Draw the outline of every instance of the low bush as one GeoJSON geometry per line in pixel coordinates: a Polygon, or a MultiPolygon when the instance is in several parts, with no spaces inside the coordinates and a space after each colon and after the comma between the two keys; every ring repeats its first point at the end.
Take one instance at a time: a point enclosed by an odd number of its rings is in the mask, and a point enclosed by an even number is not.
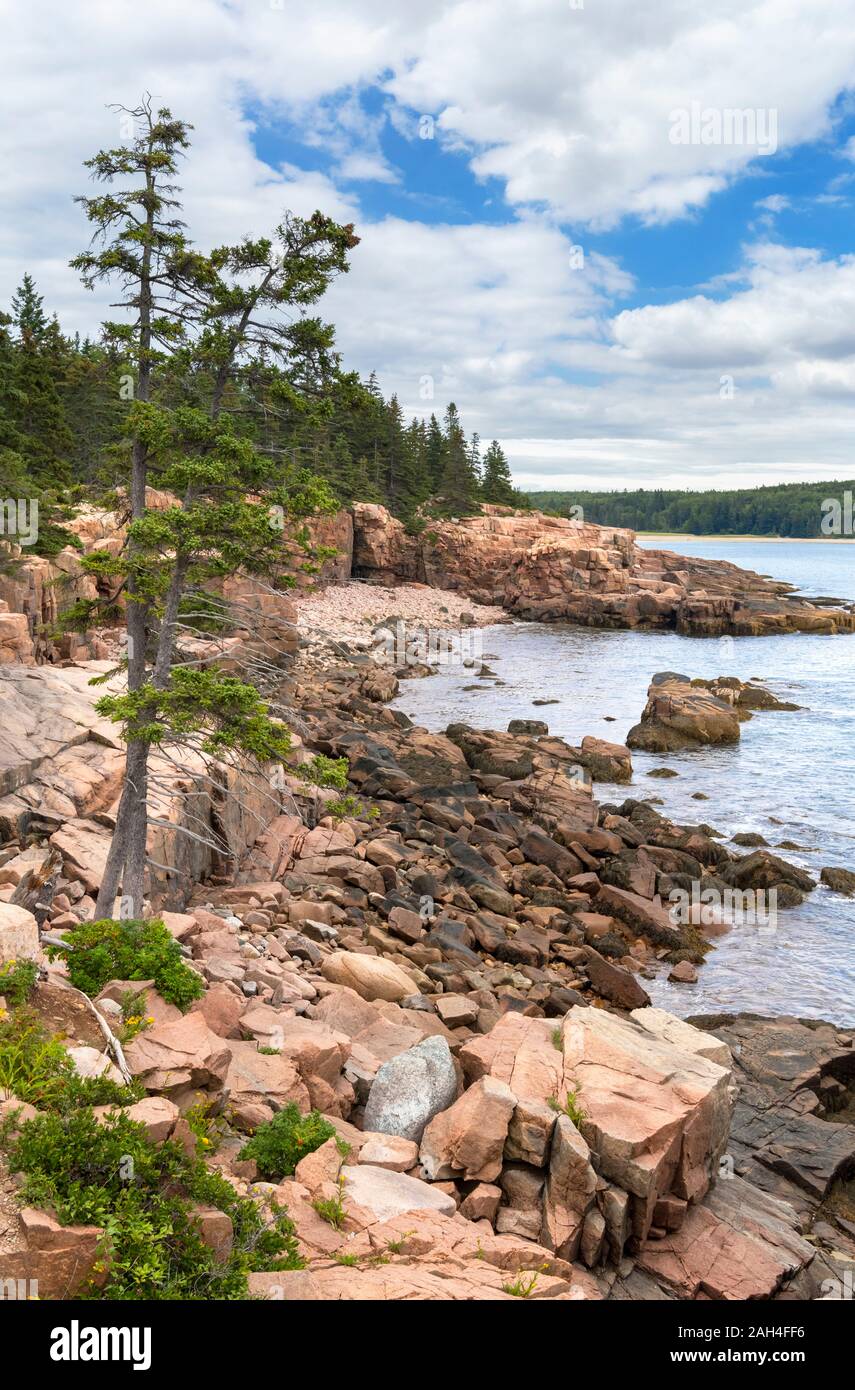
{"type": "Polygon", "coordinates": [[[300,775],[307,781],[317,786],[336,789],[346,791],[349,766],[347,758],[331,758],[322,754],[317,754],[299,769],[300,775]]]}
{"type": "Polygon", "coordinates": [[[0,1022],[0,1100],[12,1098],[35,1105],[46,1105],[59,1099],[63,1087],[74,1073],[72,1064],[60,1041],[49,1038],[35,1021],[17,1014],[14,1021],[10,1019],[0,1022]]]}
{"type": "Polygon", "coordinates": [[[0,996],[4,997],[9,1007],[18,1007],[27,1001],[35,985],[38,975],[38,967],[35,961],[27,959],[0,962],[0,996]]]}
{"type": "Polygon", "coordinates": [[[184,1010],[205,991],[202,980],[183,960],[179,946],[161,920],[122,920],[83,922],[67,931],[63,939],[71,949],[67,951],[55,946],[47,947],[50,958],[66,958],[71,983],[92,998],[112,979],[133,980],[153,980],[158,991],[165,1000],[184,1010]]]}
{"type": "Polygon", "coordinates": [[[10,1169],[26,1176],[21,1199],[35,1206],[53,1208],[62,1224],[94,1224],[103,1228],[109,1244],[109,1266],[104,1289],[91,1288],[89,1296],[115,1300],[230,1300],[247,1298],[247,1274],[253,1270],[281,1270],[302,1268],[292,1224],[282,1208],[273,1208],[268,1225],[253,1200],[239,1197],[226,1179],[172,1141],[154,1145],[143,1127],[121,1111],[99,1123],[89,1108],[77,1108],[69,1114],[43,1114],[24,1123],[7,1150],[10,1169]],[[219,1255],[203,1242],[193,1206],[198,1203],[215,1207],[231,1218],[235,1240],[228,1255],[219,1255]]]}
{"type": "Polygon", "coordinates": [[[13,1098],[59,1113],[66,1113],[80,1105],[132,1104],[146,1094],[140,1082],[123,1086],[106,1077],[84,1078],[78,1076],[61,1040],[49,1037],[36,1014],[22,1006],[11,1019],[0,1020],[0,1099],[13,1098]]]}
{"type": "Polygon", "coordinates": [[[261,1126],[240,1152],[240,1159],[254,1159],[260,1175],[264,1180],[275,1181],[293,1175],[297,1164],[301,1159],[318,1148],[336,1133],[335,1127],[316,1110],[302,1117],[295,1103],[291,1103],[275,1114],[273,1118],[261,1126]]]}

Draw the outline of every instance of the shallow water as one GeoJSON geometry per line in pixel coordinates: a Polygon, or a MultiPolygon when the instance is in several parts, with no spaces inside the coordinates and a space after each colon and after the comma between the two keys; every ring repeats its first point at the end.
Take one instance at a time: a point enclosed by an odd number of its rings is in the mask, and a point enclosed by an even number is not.
{"type": "MultiPolygon", "coordinates": [[[[707,822],[728,837],[743,831],[760,831],[774,850],[781,840],[795,841],[800,851],[777,851],[817,876],[825,864],[855,869],[855,636],[801,636],[704,640],[664,633],[593,631],[559,624],[513,623],[483,630],[484,659],[501,681],[475,679],[471,670],[449,669],[429,678],[404,682],[395,705],[427,729],[440,730],[456,720],[484,728],[505,729],[511,718],[543,718],[552,732],[577,745],[587,733],[621,743],[642,712],[651,675],[667,669],[702,678],[726,674],[763,679],[776,694],[803,707],[797,712],[760,712],[743,725],[738,747],[663,755],[633,754],[634,782],[626,788],[597,782],[594,792],[601,803],[628,797],[660,796],[662,812],[680,823],[707,822]],[[677,779],[650,779],[649,770],[663,765],[678,771],[677,779]],[[559,703],[535,706],[538,698],[554,698],[559,703]],[[709,801],[691,799],[699,790],[709,801]]],[[[678,1014],[743,1010],[826,1018],[855,1026],[855,902],[819,886],[801,907],[778,912],[775,931],[744,925],[717,939],[694,986],[670,984],[662,977],[646,985],[655,1003],[678,1014]]],[[[855,602],[855,547],[822,543],[687,542],[674,539],[666,547],[734,562],[798,585],[805,594],[838,596],[855,602]]]]}

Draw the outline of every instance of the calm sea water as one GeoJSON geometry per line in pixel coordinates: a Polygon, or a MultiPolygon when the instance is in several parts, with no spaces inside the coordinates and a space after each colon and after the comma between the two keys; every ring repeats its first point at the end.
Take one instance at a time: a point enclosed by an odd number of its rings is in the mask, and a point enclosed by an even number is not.
{"type": "MultiPolygon", "coordinates": [[[[652,674],[666,669],[704,678],[725,674],[761,678],[776,694],[801,706],[799,712],[761,712],[743,726],[739,746],[666,755],[634,754],[634,781],[628,788],[596,783],[598,801],[660,796],[662,811],[679,823],[707,822],[728,837],[743,831],[761,832],[774,850],[781,840],[793,841],[800,849],[777,851],[818,878],[824,864],[855,869],[855,636],[801,636],[703,640],[662,633],[596,631],[563,625],[513,622],[484,630],[484,658],[499,680],[474,679],[472,672],[453,668],[429,678],[404,682],[396,704],[417,723],[437,731],[458,720],[483,728],[505,729],[512,718],[541,718],[552,732],[576,744],[588,733],[620,743],[641,714],[652,674]],[[671,766],[679,775],[666,781],[648,777],[651,767],[671,766]],[[538,698],[556,698],[557,704],[535,706],[538,698]],[[699,790],[709,801],[691,798],[699,790]]],[[[779,912],[774,933],[743,925],[717,940],[694,985],[671,985],[662,977],[646,986],[656,1004],[678,1014],[744,1010],[825,1018],[855,1026],[855,902],[819,886],[802,907],[779,912]]],[[[676,539],[643,543],[733,562],[795,584],[807,595],[832,595],[855,602],[855,545],[826,543],[691,541],[676,539]]]]}

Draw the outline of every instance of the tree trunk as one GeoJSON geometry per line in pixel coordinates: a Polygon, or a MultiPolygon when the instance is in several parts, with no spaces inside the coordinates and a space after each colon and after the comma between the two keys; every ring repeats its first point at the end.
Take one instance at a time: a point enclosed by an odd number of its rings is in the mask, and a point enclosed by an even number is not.
{"type": "MultiPolygon", "coordinates": [[[[126,752],[125,781],[116,824],[96,903],[95,918],[112,918],[116,894],[121,883],[123,895],[133,908],[124,915],[142,916],[147,815],[147,765],[149,744],[129,731],[126,752]]],[[[152,202],[148,210],[140,276],[139,311],[139,343],[137,365],[137,399],[148,402],[151,392],[152,245],[155,215],[152,202]]],[[[128,640],[127,677],[129,692],[141,689],[146,682],[149,606],[135,598],[133,578],[127,585],[126,622],[128,640]]],[[[132,447],[130,488],[131,522],[143,518],[146,509],[147,449],[142,440],[134,439],[132,447]]],[[[154,194],[155,178],[150,168],[145,178],[149,193],[154,194]]]]}
{"type": "Polygon", "coordinates": [[[122,912],[124,917],[142,918],[145,889],[149,743],[136,739],[129,747],[127,775],[132,790],[131,809],[128,826],[125,866],[122,887],[122,912]]]}
{"type": "Polygon", "coordinates": [[[143,901],[143,880],[137,864],[137,877],[133,884],[129,882],[130,855],[133,848],[138,856],[142,825],[142,843],[144,849],[147,826],[147,766],[149,745],[141,740],[132,740],[127,745],[125,779],[110,847],[96,902],[95,920],[113,917],[115,900],[121,886],[123,896],[130,900],[124,910],[124,916],[141,916],[143,901]]]}

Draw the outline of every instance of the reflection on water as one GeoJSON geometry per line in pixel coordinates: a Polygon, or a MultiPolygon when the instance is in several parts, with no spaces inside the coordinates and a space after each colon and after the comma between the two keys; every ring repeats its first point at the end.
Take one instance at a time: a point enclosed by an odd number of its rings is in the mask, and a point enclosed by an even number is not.
{"type": "MultiPolygon", "coordinates": [[[[544,624],[512,623],[484,631],[484,658],[499,679],[477,679],[472,671],[448,670],[429,678],[404,682],[396,704],[418,723],[436,731],[455,721],[504,730],[511,718],[544,718],[552,732],[576,744],[588,733],[620,743],[640,716],[651,675],[665,669],[705,678],[724,674],[764,679],[776,694],[803,707],[797,712],[761,712],[743,726],[740,746],[665,755],[633,754],[634,780],[629,788],[596,784],[599,802],[654,796],[662,799],[661,811],[680,823],[707,822],[728,837],[744,831],[761,832],[774,850],[785,839],[800,849],[777,851],[818,877],[822,865],[855,868],[855,636],[797,636],[709,640],[686,638],[673,633],[609,632],[544,624]],[[672,766],[680,776],[662,781],[645,775],[658,766],[672,766]],[[559,702],[539,707],[533,701],[550,697],[559,702]],[[709,801],[692,798],[701,791],[709,801]]],[[[855,1025],[855,902],[820,886],[801,907],[779,912],[777,930],[771,935],[745,925],[718,939],[694,986],[670,985],[663,977],[646,985],[655,1003],[679,1014],[743,1010],[820,1017],[855,1025]]],[[[855,548],[845,546],[680,542],[681,550],[728,559],[797,584],[806,591],[855,598],[855,548]]]]}

